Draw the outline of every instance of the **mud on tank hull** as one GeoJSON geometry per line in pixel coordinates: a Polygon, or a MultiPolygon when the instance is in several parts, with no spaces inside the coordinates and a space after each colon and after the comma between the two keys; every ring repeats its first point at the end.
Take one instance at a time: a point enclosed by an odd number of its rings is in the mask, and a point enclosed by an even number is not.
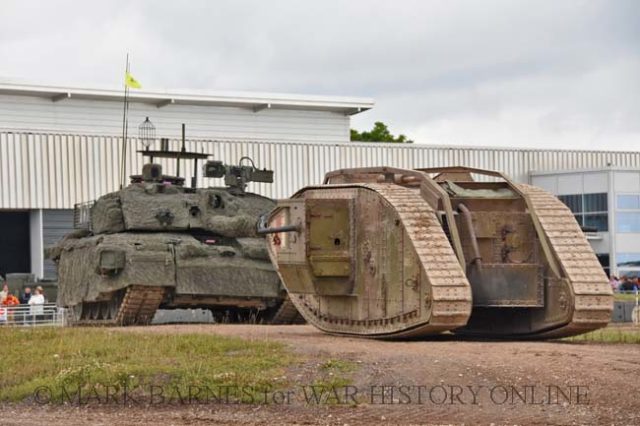
{"type": "Polygon", "coordinates": [[[67,240],[58,260],[59,288],[57,304],[75,309],[77,318],[83,321],[111,322],[123,325],[149,323],[157,309],[188,308],[211,309],[215,317],[232,316],[229,320],[273,320],[286,297],[278,277],[268,259],[263,238],[228,238],[211,246],[192,235],[180,233],[131,233],[105,234],[67,240]]]}
{"type": "Polygon", "coordinates": [[[177,186],[145,182],[132,184],[124,189],[101,197],[91,206],[91,232],[81,230],[69,235],[47,252],[57,263],[59,281],[58,306],[73,308],[76,321],[119,325],[149,324],[157,309],[196,308],[210,309],[216,319],[223,321],[254,321],[278,323],[297,322],[299,318],[269,260],[264,238],[256,235],[255,223],[260,214],[268,211],[275,205],[272,200],[252,193],[232,194],[225,187],[190,190],[177,186]]]}
{"type": "Polygon", "coordinates": [[[490,338],[554,338],[579,334],[605,326],[609,322],[613,301],[611,289],[603,270],[570,210],[555,197],[535,187],[515,184],[499,173],[462,167],[410,170],[379,168],[341,170],[327,174],[324,185],[304,188],[288,200],[283,200],[270,216],[269,227],[297,227],[297,232],[278,232],[268,239],[269,253],[293,302],[307,321],[327,333],[378,338],[422,337],[447,331],[490,338]],[[484,175],[490,181],[474,182],[470,173],[484,175]]]}

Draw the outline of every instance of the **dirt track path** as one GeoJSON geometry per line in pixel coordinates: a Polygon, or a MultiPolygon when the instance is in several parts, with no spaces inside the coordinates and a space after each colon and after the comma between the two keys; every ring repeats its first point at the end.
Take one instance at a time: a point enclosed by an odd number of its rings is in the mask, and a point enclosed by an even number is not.
{"type": "Polygon", "coordinates": [[[289,405],[252,406],[220,405],[177,407],[127,408],[101,407],[86,409],[56,407],[19,409],[7,418],[28,424],[88,424],[145,424],[149,423],[200,424],[211,422],[234,424],[260,423],[337,424],[386,423],[439,424],[445,423],[548,424],[640,424],[640,345],[614,345],[552,342],[511,342],[457,341],[447,337],[429,341],[389,342],[328,336],[308,326],[202,325],[170,325],[153,327],[118,329],[124,332],[205,333],[243,337],[247,339],[271,339],[283,342],[306,359],[305,365],[292,367],[288,379],[302,386],[313,382],[317,364],[332,359],[350,360],[359,368],[349,375],[361,398],[359,406],[309,405],[299,398],[289,405]],[[570,401],[557,394],[557,388],[571,394],[570,401]],[[381,385],[391,386],[382,401],[381,385]],[[514,390],[524,395],[525,402],[518,398],[514,390]],[[404,395],[398,391],[404,385],[404,395]]]}

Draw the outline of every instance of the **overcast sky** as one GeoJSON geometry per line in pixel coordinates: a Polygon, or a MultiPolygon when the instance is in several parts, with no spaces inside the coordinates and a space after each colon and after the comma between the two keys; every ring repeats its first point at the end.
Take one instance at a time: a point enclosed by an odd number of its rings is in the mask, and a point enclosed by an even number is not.
{"type": "Polygon", "coordinates": [[[120,88],[126,51],[131,53],[133,75],[148,89],[232,90],[372,97],[376,102],[375,109],[353,117],[352,126],[362,130],[379,120],[388,123],[394,133],[404,133],[418,143],[565,148],[636,149],[640,146],[640,1],[354,1],[58,1],[0,0],[0,80],[44,84],[120,88]]]}

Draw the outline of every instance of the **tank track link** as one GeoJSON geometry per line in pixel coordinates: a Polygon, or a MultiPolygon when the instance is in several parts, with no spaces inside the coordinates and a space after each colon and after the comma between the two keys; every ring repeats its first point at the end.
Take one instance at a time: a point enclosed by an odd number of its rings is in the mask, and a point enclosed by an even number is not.
{"type": "Polygon", "coordinates": [[[305,323],[305,321],[301,314],[298,311],[296,307],[289,297],[286,298],[269,321],[267,321],[267,324],[278,325],[303,324],[305,323]]]}
{"type": "Polygon", "coordinates": [[[518,188],[526,195],[531,206],[534,210],[555,254],[559,260],[560,265],[567,277],[572,295],[573,306],[567,307],[573,311],[569,323],[556,329],[528,336],[532,338],[556,338],[572,336],[600,328],[606,326],[610,320],[613,307],[613,300],[611,288],[601,266],[572,213],[565,205],[554,196],[539,188],[524,184],[517,184],[518,188]]]}
{"type": "Polygon", "coordinates": [[[134,285],[123,291],[116,292],[108,301],[94,302],[85,302],[76,307],[73,325],[80,326],[112,326],[145,325],[150,324],[156,311],[164,297],[165,290],[163,287],[134,285]]]}
{"type": "MultiPolygon", "coordinates": [[[[161,287],[138,285],[127,287],[124,293],[116,293],[112,299],[107,302],[84,303],[82,307],[83,311],[79,314],[80,318],[72,322],[76,326],[113,326],[146,325],[150,324],[165,295],[165,289],[161,287]]],[[[292,324],[301,324],[305,322],[288,296],[281,305],[277,307],[274,314],[264,324],[277,324],[281,325],[292,324]]],[[[233,321],[238,323],[255,324],[255,319],[248,315],[246,320],[233,321]]]]}
{"type": "Polygon", "coordinates": [[[331,187],[342,188],[363,188],[376,192],[395,209],[411,240],[424,270],[430,290],[425,293],[425,304],[430,304],[431,316],[427,322],[405,330],[397,331],[397,323],[406,321],[411,313],[406,313],[397,318],[369,320],[346,320],[329,318],[320,314],[317,299],[311,295],[302,295],[292,298],[293,302],[306,320],[322,330],[332,334],[343,335],[355,335],[374,338],[413,338],[431,335],[454,329],[466,325],[472,309],[471,287],[433,209],[415,190],[392,184],[350,184],[326,185],[308,188],[326,189],[331,187]],[[351,330],[357,327],[365,331],[374,325],[378,331],[374,334],[360,333],[351,330]],[[341,327],[345,331],[338,331],[341,327]]]}
{"type": "Polygon", "coordinates": [[[151,286],[133,285],[128,287],[117,315],[115,321],[117,325],[125,326],[130,325],[146,325],[150,324],[164,297],[165,291],[164,287],[151,286]]]}

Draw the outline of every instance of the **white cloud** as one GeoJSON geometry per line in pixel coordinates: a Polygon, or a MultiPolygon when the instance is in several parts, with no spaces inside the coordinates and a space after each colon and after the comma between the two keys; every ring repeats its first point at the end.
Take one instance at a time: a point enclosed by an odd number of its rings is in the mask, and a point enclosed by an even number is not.
{"type": "Polygon", "coordinates": [[[275,91],[374,97],[378,103],[373,110],[354,117],[354,126],[365,129],[378,119],[387,122],[394,132],[405,133],[418,143],[585,148],[635,149],[640,130],[640,3],[632,0],[611,2],[591,1],[246,1],[115,1],[105,2],[4,0],[0,5],[3,21],[0,31],[0,78],[16,78],[37,83],[109,87],[120,87],[125,52],[131,52],[133,73],[146,88],[275,91]]]}

